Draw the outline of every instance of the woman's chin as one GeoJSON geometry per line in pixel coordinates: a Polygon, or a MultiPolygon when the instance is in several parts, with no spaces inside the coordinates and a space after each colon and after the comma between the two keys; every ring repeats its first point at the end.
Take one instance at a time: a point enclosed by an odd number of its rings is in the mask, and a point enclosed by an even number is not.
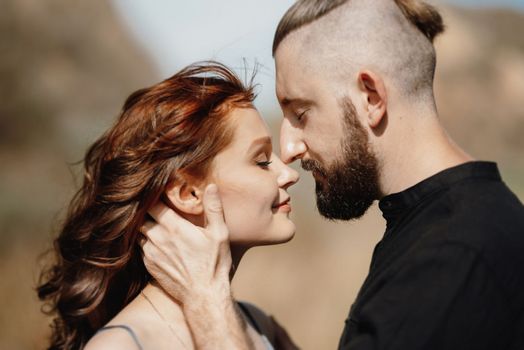
{"type": "Polygon", "coordinates": [[[289,242],[295,235],[296,227],[294,223],[288,219],[280,225],[279,224],[279,228],[268,237],[268,245],[277,244],[281,244],[289,242]]]}
{"type": "Polygon", "coordinates": [[[271,244],[279,244],[289,242],[295,236],[295,232],[297,229],[294,222],[288,219],[290,218],[285,218],[279,222],[277,227],[273,231],[271,236],[273,243],[271,244]]]}
{"type": "Polygon", "coordinates": [[[291,232],[293,233],[288,234],[285,238],[281,240],[274,244],[281,244],[286,243],[290,241],[294,238],[295,234],[295,231],[291,232]]]}
{"type": "Polygon", "coordinates": [[[281,229],[267,234],[262,237],[258,237],[251,239],[242,239],[240,240],[232,239],[231,242],[232,247],[244,247],[249,249],[254,247],[261,246],[277,245],[286,243],[290,241],[294,237],[295,233],[295,228],[294,223],[285,229],[281,229]]]}
{"type": "Polygon", "coordinates": [[[293,221],[286,217],[279,217],[272,221],[270,225],[266,226],[266,228],[259,228],[258,232],[250,231],[252,232],[243,232],[248,230],[247,226],[241,228],[243,229],[230,232],[230,242],[232,246],[248,248],[259,246],[273,245],[282,244],[290,241],[295,236],[296,227],[293,221]]]}

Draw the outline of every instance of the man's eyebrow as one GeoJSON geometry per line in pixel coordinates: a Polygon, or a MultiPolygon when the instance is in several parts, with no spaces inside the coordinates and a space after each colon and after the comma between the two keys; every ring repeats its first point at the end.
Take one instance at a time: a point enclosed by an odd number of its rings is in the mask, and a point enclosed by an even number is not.
{"type": "Polygon", "coordinates": [[[282,108],[289,107],[289,105],[293,104],[294,105],[310,105],[313,103],[310,100],[302,98],[291,98],[285,97],[280,100],[280,104],[282,108]]]}
{"type": "Polygon", "coordinates": [[[280,100],[280,105],[283,107],[287,107],[291,102],[291,100],[289,98],[285,97],[284,98],[280,100]]]}
{"type": "Polygon", "coordinates": [[[255,139],[248,148],[248,152],[252,152],[255,147],[262,145],[271,145],[271,139],[269,136],[266,136],[255,139]]]}

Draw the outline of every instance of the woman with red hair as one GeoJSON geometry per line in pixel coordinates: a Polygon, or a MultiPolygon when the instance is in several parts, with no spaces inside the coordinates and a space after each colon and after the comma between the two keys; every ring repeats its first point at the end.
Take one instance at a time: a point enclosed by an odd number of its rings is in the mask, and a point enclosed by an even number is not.
{"type": "MultiPolygon", "coordinates": [[[[229,69],[217,63],[210,62],[187,67],[172,77],[151,87],[136,91],[127,99],[115,124],[91,146],[86,155],[83,185],[73,199],[60,233],[54,242],[55,262],[42,273],[37,296],[49,306],[47,312],[55,316],[50,349],[191,349],[195,347],[180,303],[166,294],[145,268],[140,247],[140,231],[163,204],[195,225],[205,227],[207,212],[202,198],[210,191],[219,193],[221,199],[228,232],[233,266],[237,266],[243,254],[251,247],[286,242],[294,236],[295,227],[288,217],[290,210],[288,188],[298,180],[298,174],[284,164],[273,153],[268,129],[253,105],[254,95],[252,86],[245,86],[229,69]]],[[[260,348],[292,348],[292,343],[276,322],[251,305],[238,303],[239,313],[244,320],[253,344],[260,348]]]]}

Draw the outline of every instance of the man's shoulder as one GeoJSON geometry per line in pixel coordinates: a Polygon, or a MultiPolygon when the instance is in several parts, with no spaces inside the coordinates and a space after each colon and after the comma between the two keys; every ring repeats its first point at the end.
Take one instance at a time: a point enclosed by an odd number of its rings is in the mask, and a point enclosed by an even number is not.
{"type": "MultiPolygon", "coordinates": [[[[434,222],[429,223],[416,246],[414,250],[421,250],[425,248],[435,254],[446,253],[447,247],[461,246],[486,268],[487,272],[509,289],[524,288],[524,233],[524,207],[520,201],[508,188],[503,182],[481,182],[477,183],[466,183],[449,190],[442,199],[442,206],[436,209],[442,212],[434,222]]],[[[461,258],[457,256],[457,263],[461,262],[461,258]]]]}
{"type": "Polygon", "coordinates": [[[455,212],[464,216],[473,216],[480,220],[479,214],[487,214],[484,218],[489,220],[511,217],[518,219],[524,225],[524,206],[519,199],[503,181],[499,180],[471,179],[468,181],[459,182],[449,187],[442,199],[452,206],[455,212]]]}
{"type": "Polygon", "coordinates": [[[504,186],[499,185],[493,187],[485,186],[483,192],[461,191],[449,191],[443,201],[443,205],[435,210],[441,212],[433,222],[428,222],[421,237],[420,244],[431,245],[459,244],[469,248],[487,260],[511,260],[520,261],[524,267],[524,257],[521,253],[524,249],[524,205],[504,186]]]}
{"type": "Polygon", "coordinates": [[[472,181],[458,184],[452,187],[438,200],[442,206],[437,205],[435,211],[442,211],[437,220],[429,225],[429,230],[444,240],[460,242],[480,250],[487,246],[495,245],[504,246],[518,246],[524,248],[524,207],[518,198],[503,182],[497,181],[490,182],[472,181]]]}

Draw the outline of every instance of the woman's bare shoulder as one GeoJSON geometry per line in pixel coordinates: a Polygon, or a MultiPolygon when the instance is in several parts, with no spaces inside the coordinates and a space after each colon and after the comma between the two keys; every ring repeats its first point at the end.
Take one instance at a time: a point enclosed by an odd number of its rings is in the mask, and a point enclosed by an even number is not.
{"type": "Polygon", "coordinates": [[[89,341],[84,348],[86,350],[107,350],[142,349],[132,329],[127,326],[114,326],[108,329],[104,329],[95,334],[89,341]]]}

